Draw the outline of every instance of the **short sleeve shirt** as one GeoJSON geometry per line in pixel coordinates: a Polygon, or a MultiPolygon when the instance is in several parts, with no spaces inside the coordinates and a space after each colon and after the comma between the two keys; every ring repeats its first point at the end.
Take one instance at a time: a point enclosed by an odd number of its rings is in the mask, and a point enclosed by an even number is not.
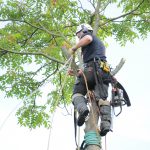
{"type": "Polygon", "coordinates": [[[81,38],[82,38],[86,35],[91,35],[93,39],[91,43],[81,48],[83,57],[83,62],[86,63],[90,61],[94,60],[94,58],[100,59],[106,61],[105,51],[105,47],[101,40],[97,38],[97,37],[93,35],[89,32],[85,33],[81,38]]]}

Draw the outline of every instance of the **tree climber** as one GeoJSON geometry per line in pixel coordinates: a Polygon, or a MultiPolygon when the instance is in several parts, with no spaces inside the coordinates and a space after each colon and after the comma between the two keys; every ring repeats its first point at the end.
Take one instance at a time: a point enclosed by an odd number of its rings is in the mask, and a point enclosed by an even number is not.
{"type": "MultiPolygon", "coordinates": [[[[108,96],[108,86],[109,84],[107,79],[109,79],[109,70],[106,64],[105,46],[104,45],[94,34],[93,36],[93,30],[91,26],[87,24],[82,24],[77,27],[76,34],[79,39],[75,46],[70,49],[70,54],[74,54],[78,48],[81,48],[81,52],[83,60],[84,66],[83,72],[86,77],[89,91],[90,90],[95,91],[95,94],[98,105],[99,104],[101,120],[100,131],[101,129],[100,134],[101,136],[105,136],[110,130],[111,124],[111,107],[108,101],[106,100],[108,96]]],[[[89,113],[89,110],[87,106],[87,101],[85,97],[87,90],[84,78],[82,74],[80,69],[75,83],[74,86],[72,98],[72,101],[75,108],[78,111],[79,115],[77,122],[78,126],[82,126],[84,124],[85,120],[89,113]]],[[[72,69],[68,70],[68,74],[72,75],[73,71],[72,69]]]]}

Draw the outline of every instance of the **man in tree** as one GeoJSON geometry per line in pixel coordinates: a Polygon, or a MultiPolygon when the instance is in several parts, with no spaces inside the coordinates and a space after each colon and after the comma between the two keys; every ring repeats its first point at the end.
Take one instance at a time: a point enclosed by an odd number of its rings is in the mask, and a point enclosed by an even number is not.
{"type": "MultiPolygon", "coordinates": [[[[88,86],[88,89],[94,91],[96,96],[97,102],[99,105],[101,118],[100,133],[101,136],[105,136],[110,130],[111,124],[111,109],[110,105],[106,99],[107,99],[108,93],[108,84],[107,80],[109,75],[109,71],[107,70],[106,65],[104,69],[104,67],[100,66],[101,63],[106,64],[105,47],[101,41],[94,35],[93,34],[93,30],[91,26],[87,24],[82,24],[77,27],[77,29],[76,34],[79,39],[75,46],[70,49],[70,54],[74,54],[78,48],[81,48],[82,55],[84,66],[83,73],[81,69],[80,71],[79,69],[78,76],[74,85],[73,93],[72,97],[72,101],[79,114],[79,116],[77,122],[78,126],[82,126],[84,124],[85,120],[89,113],[89,110],[87,106],[87,101],[85,97],[85,96],[87,92],[87,88],[85,82],[84,76],[85,74],[88,86]]],[[[73,70],[69,70],[69,74],[71,74],[73,70]]]]}

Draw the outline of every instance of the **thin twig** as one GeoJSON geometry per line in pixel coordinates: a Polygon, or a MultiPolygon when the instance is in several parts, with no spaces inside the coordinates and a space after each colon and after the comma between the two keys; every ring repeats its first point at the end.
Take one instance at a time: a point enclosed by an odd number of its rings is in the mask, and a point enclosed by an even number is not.
{"type": "Polygon", "coordinates": [[[110,19],[106,22],[99,25],[102,26],[103,26],[112,21],[122,18],[126,17],[127,15],[134,14],[135,11],[138,10],[139,7],[143,4],[144,0],[142,0],[142,2],[134,9],[129,12],[124,14],[117,17],[115,17],[111,19],[110,19]]]}

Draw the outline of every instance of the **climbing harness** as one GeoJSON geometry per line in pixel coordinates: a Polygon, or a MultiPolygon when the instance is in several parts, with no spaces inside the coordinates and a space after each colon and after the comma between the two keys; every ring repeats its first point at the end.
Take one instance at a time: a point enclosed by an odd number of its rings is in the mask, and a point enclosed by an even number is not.
{"type": "MultiPolygon", "coordinates": [[[[92,107],[91,105],[90,109],[91,107],[91,112],[92,114],[95,127],[95,131],[89,132],[91,133],[87,132],[85,134],[84,140],[81,146],[81,150],[85,148],[86,146],[91,145],[100,145],[100,135],[98,131],[97,131],[97,127],[94,116],[94,111],[92,107]],[[94,138],[96,139],[93,141],[98,141],[93,143],[88,138],[91,136],[96,136],[94,138]],[[95,134],[93,134],[93,132],[97,133],[95,134]],[[97,132],[95,132],[96,130],[97,132]]],[[[102,81],[103,83],[102,78],[99,79],[97,75],[98,74],[96,66],[94,61],[90,63],[94,64],[93,65],[94,72],[95,82],[96,80],[96,84],[100,86],[99,84],[100,82],[103,86],[102,81]]],[[[82,73],[85,83],[87,91],[87,95],[89,99],[89,102],[92,104],[91,96],[89,91],[86,77],[84,73],[82,71],[82,73]]],[[[75,140],[77,147],[79,147],[76,140],[77,125],[76,124],[76,113],[78,112],[74,111],[74,119],[75,135],[75,140]]],[[[109,70],[107,65],[107,68],[105,63],[103,63],[103,67],[101,63],[100,69],[102,67],[104,69],[106,69],[104,70],[108,72],[111,70],[109,70]]],[[[86,65],[88,65],[87,63],[86,65]]],[[[96,98],[95,99],[96,101],[96,98]]]]}
{"type": "MultiPolygon", "coordinates": [[[[127,105],[128,107],[131,106],[131,103],[128,95],[126,91],[122,85],[117,81],[111,73],[111,71],[110,67],[107,63],[107,62],[99,60],[98,59],[98,63],[99,63],[100,67],[104,72],[108,73],[108,78],[106,79],[109,84],[110,82],[112,87],[112,91],[111,96],[112,94],[111,101],[111,106],[112,106],[114,111],[114,115],[117,116],[122,112],[122,106],[127,105]],[[115,107],[120,107],[120,110],[118,114],[115,114],[115,107]]],[[[99,81],[101,83],[103,82],[103,81],[102,77],[97,74],[99,73],[95,74],[96,83],[97,85],[99,81]]],[[[117,69],[120,69],[124,63],[126,61],[122,58],[118,66],[117,65],[117,69]]],[[[103,90],[103,84],[101,84],[99,84],[99,86],[102,85],[101,86],[103,90]]],[[[97,71],[96,68],[97,69],[95,65],[95,72],[97,71]]],[[[96,62],[97,60],[93,60],[96,62]]],[[[105,92],[104,89],[103,92],[105,92]]],[[[100,86],[99,88],[100,90],[100,86]]]]}
{"type": "MultiPolygon", "coordinates": [[[[100,75],[100,70],[99,71],[96,65],[97,62],[100,66],[100,69],[102,69],[104,71],[105,70],[109,71],[109,69],[107,68],[105,63],[99,60],[98,62],[96,61],[94,61],[94,75],[96,83],[97,87],[98,86],[100,92],[102,90],[103,91],[103,95],[106,95],[106,93],[104,89],[103,78],[101,73],[100,75]],[[104,65],[101,65],[102,64],[104,65]]],[[[107,73],[109,73],[108,71],[107,73]]]]}
{"type": "MultiPolygon", "coordinates": [[[[108,83],[112,85],[112,95],[111,99],[110,104],[111,105],[113,109],[115,109],[115,107],[120,107],[120,112],[116,115],[114,111],[115,116],[117,116],[122,112],[122,106],[127,105],[127,106],[131,106],[130,100],[127,93],[124,88],[114,77],[111,73],[111,71],[110,66],[106,63],[108,62],[98,61],[96,59],[96,61],[92,63],[94,63],[94,74],[96,83],[98,86],[102,86],[101,89],[103,89],[103,84],[98,84],[100,83],[104,82],[103,81],[102,77],[98,75],[100,73],[97,70],[96,65],[97,61],[102,70],[107,73],[108,77],[108,83]]],[[[84,150],[88,145],[100,145],[100,138],[99,134],[96,133],[98,132],[92,131],[85,133],[84,140],[81,145],[80,150],[84,150]]],[[[74,116],[75,134],[75,138],[76,144],[79,150],[79,147],[76,140],[76,130],[77,126],[76,121],[76,111],[74,111],[74,116]]],[[[82,72],[87,90],[87,94],[91,103],[91,95],[90,97],[89,92],[86,78],[83,72],[82,72]]],[[[121,68],[122,64],[121,62],[120,64],[116,67],[121,68]]],[[[105,150],[106,148],[106,135],[105,137],[105,150]]],[[[91,111],[94,111],[92,109],[91,107],[91,111]]],[[[96,124],[95,122],[95,126],[96,128],[96,124]]],[[[87,65],[89,64],[84,64],[87,65]]],[[[116,73],[115,71],[114,74],[116,73]]],[[[94,114],[93,112],[91,113],[94,114]]]]}

